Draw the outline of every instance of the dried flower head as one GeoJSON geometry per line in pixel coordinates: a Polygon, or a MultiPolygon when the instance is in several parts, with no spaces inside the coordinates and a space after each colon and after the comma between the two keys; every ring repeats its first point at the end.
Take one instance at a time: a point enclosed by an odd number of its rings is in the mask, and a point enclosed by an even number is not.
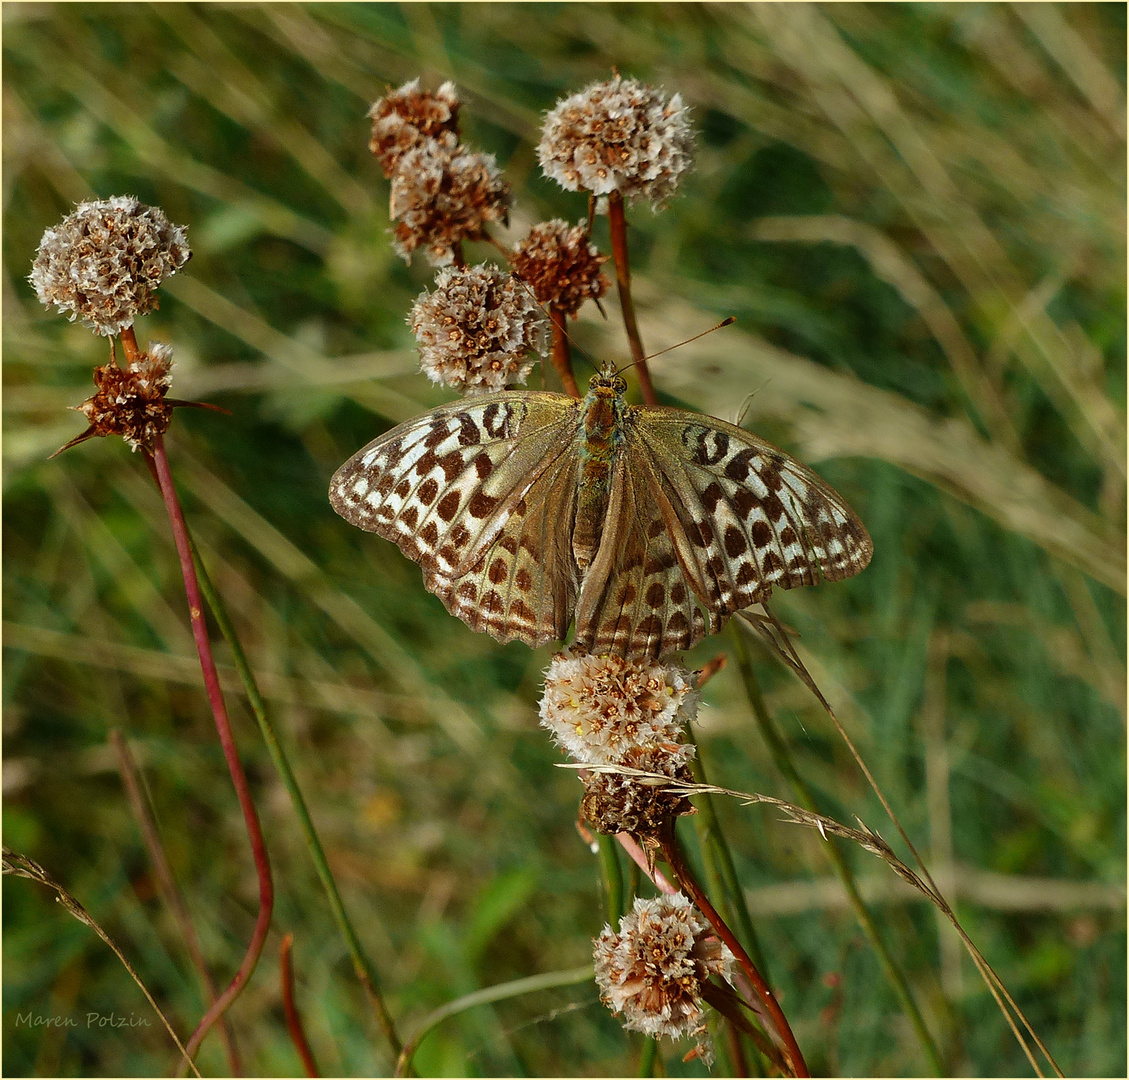
{"type": "Polygon", "coordinates": [[[421,247],[432,265],[443,266],[454,261],[456,244],[465,239],[482,239],[485,222],[506,221],[510,200],[510,189],[500,172],[492,155],[442,146],[434,140],[426,140],[403,154],[392,179],[390,199],[390,216],[399,222],[393,233],[393,248],[408,262],[416,247],[421,247]]]}
{"type": "Polygon", "coordinates": [[[369,148],[380,162],[386,177],[393,177],[403,154],[429,139],[448,149],[458,144],[458,94],[454,82],[444,82],[436,92],[421,91],[418,77],[391,92],[373,103],[367,115],[372,121],[372,133],[369,148]]]}
{"type": "Polygon", "coordinates": [[[420,294],[408,319],[420,347],[421,369],[431,380],[472,394],[502,390],[509,381],[524,382],[533,366],[530,350],[544,355],[547,345],[547,319],[524,287],[509,274],[488,263],[461,269],[448,266],[438,272],[434,291],[420,294]]]}
{"type": "Polygon", "coordinates": [[[157,343],[150,346],[148,353],[142,353],[124,370],[114,362],[95,368],[93,378],[98,389],[96,394],[75,408],[88,418],[90,425],[87,431],[67,444],[64,449],[95,436],[121,435],[134,451],[141,447],[150,448],[155,438],[168,430],[174,404],[165,398],[171,384],[172,346],[157,343]]]}
{"type": "MultiPolygon", "coordinates": [[[[581,813],[597,832],[610,835],[626,832],[646,843],[657,838],[663,827],[674,817],[695,813],[696,809],[684,795],[667,791],[661,781],[614,773],[594,772],[585,779],[585,793],[581,801],[581,813]]],[[[693,757],[696,748],[691,744],[656,744],[646,748],[631,748],[619,764],[645,772],[660,774],[685,783],[692,783],[693,777],[686,763],[693,757]]]]}
{"type": "Polygon", "coordinates": [[[631,748],[682,743],[684,727],[694,720],[700,700],[693,674],[680,664],[630,661],[617,656],[571,655],[567,652],[556,655],[546,671],[544,691],[540,706],[541,724],[553,734],[555,740],[579,763],[622,763],[631,748]]]}
{"type": "Polygon", "coordinates": [[[707,1064],[713,1059],[707,1040],[701,988],[712,974],[731,981],[735,958],[726,946],[708,933],[709,928],[682,893],[635,900],[632,912],[621,918],[618,934],[607,925],[595,943],[595,975],[602,999],[614,1014],[622,1014],[625,1028],[656,1037],[664,1035],[673,1038],[696,1036],[699,1040],[699,1054],[707,1064]]]}
{"type": "Polygon", "coordinates": [[[597,299],[605,294],[610,284],[600,268],[608,260],[589,239],[584,225],[570,226],[559,218],[533,226],[526,238],[514,247],[514,270],[528,285],[541,303],[550,304],[575,318],[581,305],[588,298],[597,299]]]}
{"type": "Polygon", "coordinates": [[[191,256],[184,227],[171,225],[162,210],[139,203],[133,196],[117,196],[107,200],[83,202],[57,226],[44,232],[29,278],[41,303],[57,305],[60,312],[70,312],[71,321],[78,317],[100,335],[111,336],[132,325],[135,319],[158,306],[154,292],[164,277],[174,274],[191,256]]]}
{"type": "Polygon", "coordinates": [[[626,198],[646,197],[657,208],[674,193],[680,175],[691,163],[693,136],[686,109],[677,93],[667,102],[661,92],[632,79],[624,79],[617,74],[612,80],[593,84],[558,103],[546,116],[538,152],[543,172],[569,190],[585,190],[601,196],[618,190],[626,198]]]}

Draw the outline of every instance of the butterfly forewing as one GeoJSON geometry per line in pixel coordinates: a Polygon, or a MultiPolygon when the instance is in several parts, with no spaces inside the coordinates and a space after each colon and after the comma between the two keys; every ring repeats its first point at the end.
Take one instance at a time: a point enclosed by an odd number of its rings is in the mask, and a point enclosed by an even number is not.
{"type": "Polygon", "coordinates": [[[391,430],[355,454],[334,475],[329,492],[333,507],[345,520],[395,542],[407,556],[421,564],[426,587],[440,597],[451,612],[504,641],[516,637],[532,645],[561,637],[570,619],[573,594],[566,566],[560,566],[559,536],[569,536],[575,485],[575,458],[571,456],[580,402],[554,394],[505,392],[441,407],[391,430]]]}

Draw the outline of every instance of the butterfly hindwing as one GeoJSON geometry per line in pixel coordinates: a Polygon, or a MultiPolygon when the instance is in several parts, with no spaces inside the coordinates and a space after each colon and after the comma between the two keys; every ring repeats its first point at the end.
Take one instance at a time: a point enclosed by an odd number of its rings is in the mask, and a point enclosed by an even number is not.
{"type": "Polygon", "coordinates": [[[706,634],[706,621],[687,582],[659,503],[653,497],[653,467],[641,445],[629,439],[613,474],[607,516],[599,550],[584,579],[577,606],[575,644],[597,653],[655,658],[671,651],[688,649],[706,634]]]}

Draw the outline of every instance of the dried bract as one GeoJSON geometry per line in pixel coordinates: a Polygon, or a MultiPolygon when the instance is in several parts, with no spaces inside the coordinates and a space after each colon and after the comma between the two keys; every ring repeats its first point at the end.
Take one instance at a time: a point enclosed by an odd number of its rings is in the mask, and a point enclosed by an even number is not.
{"type": "Polygon", "coordinates": [[[524,287],[511,276],[488,263],[463,269],[448,267],[438,271],[435,290],[419,296],[408,319],[420,347],[421,370],[433,381],[473,394],[502,390],[509,381],[524,382],[534,363],[527,355],[532,351],[544,355],[547,345],[547,321],[524,287]]]}
{"type": "Polygon", "coordinates": [[[136,318],[157,307],[155,291],[163,279],[180,269],[190,257],[185,227],[172,225],[160,208],[147,206],[130,196],[117,196],[107,200],[83,202],[57,226],[44,232],[29,278],[41,303],[49,307],[52,303],[104,336],[113,335],[132,325],[136,318]]]}
{"type": "Polygon", "coordinates": [[[607,925],[595,943],[595,975],[602,999],[612,1012],[622,1015],[625,1028],[654,1036],[677,1038],[692,1036],[699,1038],[699,1054],[708,1065],[711,1060],[700,988],[712,974],[731,981],[735,960],[728,948],[709,933],[709,928],[682,893],[635,900],[632,912],[621,918],[618,934],[607,925]]]}
{"type": "Polygon", "coordinates": [[[530,287],[539,301],[553,306],[575,318],[585,299],[597,299],[605,294],[609,286],[608,280],[601,271],[601,266],[608,260],[589,239],[584,225],[570,226],[559,218],[533,226],[526,238],[514,247],[514,270],[530,287]]]}
{"type": "Polygon", "coordinates": [[[84,433],[68,443],[68,447],[95,436],[121,435],[134,451],[142,447],[151,448],[156,437],[168,429],[173,407],[165,398],[171,384],[172,350],[169,345],[152,344],[148,353],[143,353],[124,370],[114,362],[95,368],[93,378],[98,389],[96,394],[75,408],[88,418],[90,426],[84,433]]]}
{"type": "Polygon", "coordinates": [[[369,148],[380,162],[386,177],[392,178],[403,155],[426,140],[433,140],[449,150],[458,144],[458,95],[454,82],[444,82],[435,93],[420,90],[419,79],[414,79],[374,102],[367,115],[372,121],[372,133],[369,148]]]}
{"type": "Polygon", "coordinates": [[[569,190],[583,190],[602,196],[618,190],[627,199],[646,197],[657,208],[674,193],[681,173],[692,163],[693,136],[686,109],[677,93],[668,102],[659,90],[617,75],[613,80],[593,84],[558,103],[546,116],[538,151],[543,172],[569,190]]]}
{"type": "Polygon", "coordinates": [[[393,247],[407,262],[416,248],[421,248],[432,265],[444,266],[455,260],[455,244],[465,239],[482,239],[484,223],[506,221],[510,200],[510,189],[500,172],[492,155],[443,146],[434,140],[428,140],[403,154],[392,180],[390,198],[390,216],[399,222],[393,232],[393,247]]]}
{"type": "MultiPolygon", "coordinates": [[[[696,716],[700,698],[692,673],[680,664],[629,661],[617,656],[570,655],[567,651],[554,657],[546,671],[544,691],[540,705],[541,724],[551,732],[555,739],[577,762],[620,764],[632,748],[645,748],[660,744],[681,744],[685,728],[696,716]]],[[[679,748],[682,765],[694,755],[692,744],[679,748]]]]}

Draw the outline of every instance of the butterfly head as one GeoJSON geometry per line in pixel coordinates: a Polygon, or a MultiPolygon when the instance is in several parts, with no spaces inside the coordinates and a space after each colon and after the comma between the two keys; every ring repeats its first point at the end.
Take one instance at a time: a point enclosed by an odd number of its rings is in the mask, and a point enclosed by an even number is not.
{"type": "Polygon", "coordinates": [[[605,366],[600,372],[591,376],[589,383],[589,395],[607,396],[609,391],[616,397],[622,397],[627,391],[627,381],[622,376],[617,374],[610,366],[605,366]]]}

